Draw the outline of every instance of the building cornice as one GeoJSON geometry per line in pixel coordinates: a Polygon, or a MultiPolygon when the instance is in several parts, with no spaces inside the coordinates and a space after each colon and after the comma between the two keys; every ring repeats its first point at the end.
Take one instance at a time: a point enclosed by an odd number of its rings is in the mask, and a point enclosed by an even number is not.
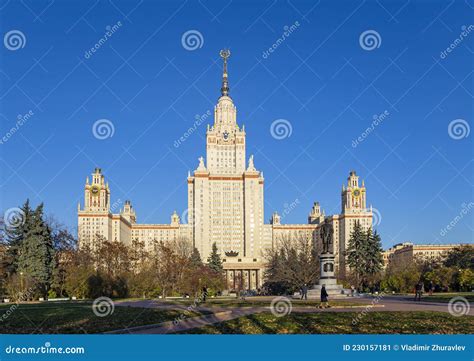
{"type": "Polygon", "coordinates": [[[177,230],[181,227],[178,225],[178,226],[166,224],[133,224],[131,228],[133,229],[131,230],[141,230],[164,229],[173,230],[177,230]]]}

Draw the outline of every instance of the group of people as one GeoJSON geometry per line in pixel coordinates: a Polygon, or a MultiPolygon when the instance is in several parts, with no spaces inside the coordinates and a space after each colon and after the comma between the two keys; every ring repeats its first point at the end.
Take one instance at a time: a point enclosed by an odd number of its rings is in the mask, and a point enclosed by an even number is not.
{"type": "MultiPolygon", "coordinates": [[[[415,301],[421,301],[421,297],[424,292],[424,287],[425,289],[423,282],[420,281],[416,284],[415,289],[415,301]]],[[[428,288],[428,290],[430,297],[433,293],[434,289],[434,285],[431,281],[428,288]]]]}
{"type": "MultiPolygon", "coordinates": [[[[320,297],[321,303],[319,304],[319,308],[329,308],[330,306],[328,300],[329,296],[325,287],[325,285],[322,285],[320,293],[320,297]]],[[[303,301],[303,299],[307,300],[308,287],[305,283],[301,288],[301,298],[303,301]]]]}
{"type": "MultiPolygon", "coordinates": [[[[320,293],[320,301],[319,308],[327,308],[331,307],[328,300],[329,295],[326,289],[326,285],[322,285],[320,293]]],[[[421,297],[424,292],[425,288],[423,282],[419,281],[415,286],[415,301],[421,301],[421,297]]],[[[245,296],[252,295],[252,296],[259,295],[265,295],[262,289],[258,289],[257,292],[251,293],[250,289],[248,293],[242,290],[239,296],[245,300],[245,296]]],[[[308,285],[304,284],[300,290],[301,300],[308,300],[308,285]]],[[[202,302],[206,302],[207,296],[207,287],[202,287],[202,302]]],[[[428,289],[430,297],[432,295],[434,290],[434,286],[431,281],[428,289]]],[[[351,295],[353,298],[357,291],[354,286],[351,286],[351,295]]]]}

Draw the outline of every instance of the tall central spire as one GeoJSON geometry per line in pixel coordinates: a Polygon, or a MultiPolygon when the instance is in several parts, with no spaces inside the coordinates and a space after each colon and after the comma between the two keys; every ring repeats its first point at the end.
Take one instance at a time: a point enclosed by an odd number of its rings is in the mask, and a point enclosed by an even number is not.
{"type": "Polygon", "coordinates": [[[228,76],[227,71],[227,60],[230,56],[230,54],[231,54],[229,49],[224,49],[220,51],[220,55],[224,62],[223,65],[223,72],[222,85],[221,92],[222,96],[228,96],[229,92],[228,76]]]}

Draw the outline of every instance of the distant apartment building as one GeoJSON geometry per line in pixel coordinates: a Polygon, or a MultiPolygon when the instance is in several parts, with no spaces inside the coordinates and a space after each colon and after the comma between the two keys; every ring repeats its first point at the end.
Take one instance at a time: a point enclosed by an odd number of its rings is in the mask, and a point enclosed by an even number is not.
{"type": "Polygon", "coordinates": [[[387,250],[383,253],[384,263],[385,267],[392,262],[399,263],[405,263],[410,262],[416,259],[435,259],[444,257],[453,248],[461,246],[461,244],[415,244],[407,242],[395,244],[395,245],[387,250]]]}

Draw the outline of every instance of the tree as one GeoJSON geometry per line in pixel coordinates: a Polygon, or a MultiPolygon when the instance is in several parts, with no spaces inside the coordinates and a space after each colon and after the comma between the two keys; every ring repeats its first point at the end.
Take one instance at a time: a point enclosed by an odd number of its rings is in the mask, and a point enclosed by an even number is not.
{"type": "Polygon", "coordinates": [[[28,231],[32,226],[33,218],[33,211],[30,206],[29,200],[27,199],[22,207],[16,212],[10,215],[11,218],[4,224],[5,241],[8,247],[6,257],[4,261],[6,270],[8,275],[12,275],[17,272],[19,259],[20,259],[20,250],[25,239],[26,239],[28,231]]]}
{"type": "Polygon", "coordinates": [[[420,278],[426,283],[432,283],[436,290],[447,290],[453,284],[453,279],[455,275],[452,269],[439,264],[435,266],[428,270],[428,268],[423,269],[423,265],[419,266],[420,272],[419,270],[420,278]]]}
{"type": "Polygon", "coordinates": [[[364,233],[359,222],[356,221],[355,226],[348,243],[347,258],[348,263],[355,277],[355,281],[358,287],[361,286],[364,288],[376,282],[383,267],[383,260],[381,238],[377,232],[373,233],[371,227],[364,233]]]}
{"type": "Polygon", "coordinates": [[[391,262],[387,267],[385,271],[384,277],[381,283],[382,289],[387,289],[391,291],[400,292],[413,292],[415,285],[419,282],[421,275],[420,268],[418,264],[411,261],[406,261],[404,260],[400,262],[391,262]]]}
{"type": "Polygon", "coordinates": [[[136,273],[140,271],[142,267],[145,267],[145,265],[149,260],[150,256],[150,252],[146,249],[145,242],[141,241],[137,239],[132,239],[131,247],[129,247],[128,255],[132,272],[136,273]]]}
{"type": "Polygon", "coordinates": [[[279,250],[274,249],[267,251],[265,257],[267,261],[265,273],[266,282],[265,286],[269,288],[270,292],[276,294],[285,294],[292,293],[300,289],[304,285],[310,285],[314,284],[319,274],[319,260],[312,239],[301,234],[295,235],[287,235],[280,238],[278,244],[279,250]]]}
{"type": "Polygon", "coordinates": [[[76,253],[77,247],[77,239],[68,228],[51,215],[46,217],[46,222],[51,231],[52,242],[55,253],[55,257],[54,262],[55,266],[53,270],[51,288],[48,297],[64,297],[67,295],[65,286],[67,273],[66,267],[76,253]]]}
{"type": "Polygon", "coordinates": [[[357,286],[359,287],[363,278],[365,274],[365,264],[364,260],[366,252],[365,245],[363,238],[363,232],[361,227],[359,221],[355,221],[354,228],[350,236],[346,253],[347,257],[347,262],[355,276],[357,286]]]}
{"type": "Polygon", "coordinates": [[[222,261],[218,252],[218,249],[216,243],[214,242],[212,246],[212,251],[207,260],[209,268],[210,268],[216,272],[221,273],[223,272],[223,268],[222,261]]]}
{"type": "Polygon", "coordinates": [[[0,243],[0,299],[5,293],[6,282],[7,276],[7,272],[6,268],[7,264],[5,261],[7,253],[7,246],[4,244],[0,243]]]}
{"type": "Polygon", "coordinates": [[[369,228],[366,234],[365,261],[365,267],[366,275],[371,276],[381,272],[383,268],[383,250],[380,236],[376,231],[372,233],[372,228],[369,228]]]}
{"type": "Polygon", "coordinates": [[[97,257],[96,261],[97,269],[109,277],[114,278],[123,276],[129,272],[131,268],[131,261],[129,255],[129,248],[121,242],[113,241],[108,241],[101,236],[102,240],[98,242],[99,247],[96,253],[97,257]]]}
{"type": "Polygon", "coordinates": [[[36,284],[38,293],[43,297],[47,297],[49,289],[51,284],[54,265],[54,253],[51,232],[43,217],[43,204],[40,204],[31,215],[28,220],[25,219],[25,226],[23,237],[19,242],[17,260],[17,272],[21,275],[25,275],[32,278],[36,284]]]}
{"type": "Polygon", "coordinates": [[[177,261],[178,259],[176,254],[171,247],[167,246],[163,242],[159,242],[156,249],[156,257],[157,283],[161,291],[162,297],[166,297],[175,290],[179,279],[178,274],[179,270],[177,269],[178,263],[177,261]]]}
{"type": "Polygon", "coordinates": [[[461,269],[457,275],[457,283],[459,286],[459,290],[462,291],[472,291],[474,288],[474,272],[470,269],[461,269]]]}
{"type": "Polygon", "coordinates": [[[288,294],[293,292],[297,287],[293,285],[291,280],[288,280],[285,276],[284,269],[286,264],[286,260],[285,253],[284,249],[279,250],[271,249],[267,251],[265,256],[267,263],[264,272],[264,276],[266,280],[265,285],[268,289],[271,294],[288,294]]]}
{"type": "Polygon", "coordinates": [[[194,246],[190,259],[191,265],[195,267],[201,267],[203,264],[200,254],[197,248],[195,247],[194,246]]]}
{"type": "Polygon", "coordinates": [[[444,262],[445,266],[450,267],[454,267],[460,269],[469,269],[474,270],[474,245],[461,245],[461,246],[453,248],[448,254],[444,262]]]}

